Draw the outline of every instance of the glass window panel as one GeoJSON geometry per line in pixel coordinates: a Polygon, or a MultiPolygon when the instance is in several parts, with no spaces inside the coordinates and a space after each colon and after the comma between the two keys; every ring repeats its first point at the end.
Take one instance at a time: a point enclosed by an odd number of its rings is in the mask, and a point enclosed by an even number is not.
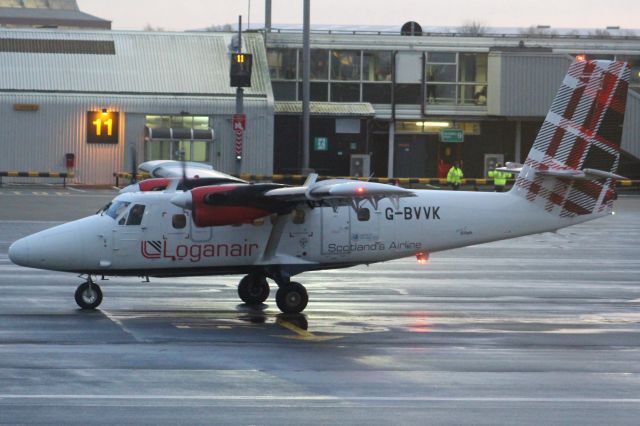
{"type": "Polygon", "coordinates": [[[486,105],[487,99],[487,85],[461,85],[459,89],[460,91],[460,103],[466,105],[478,105],[482,106],[486,105]]]}
{"type": "Polygon", "coordinates": [[[273,81],[272,86],[275,100],[280,100],[284,101],[291,100],[296,100],[296,82],[283,82],[273,81]]]}
{"type": "Polygon", "coordinates": [[[351,83],[331,83],[331,102],[359,102],[360,98],[360,85],[351,83]]]}
{"type": "Polygon", "coordinates": [[[270,73],[272,79],[284,79],[291,80],[296,78],[297,54],[297,49],[269,49],[267,52],[268,61],[270,73]]]}
{"type": "Polygon", "coordinates": [[[397,84],[395,90],[395,103],[400,104],[421,104],[421,84],[397,84]]]}
{"type": "Polygon", "coordinates": [[[391,104],[391,84],[387,84],[363,83],[363,102],[368,102],[376,104],[391,104]]]}
{"type": "MultiPolygon", "coordinates": [[[[329,51],[324,49],[310,49],[310,80],[328,80],[328,71],[329,51]]],[[[299,79],[303,79],[303,68],[302,64],[303,60],[302,55],[301,56],[299,74],[299,79]]]]}
{"type": "Polygon", "coordinates": [[[459,82],[486,82],[487,78],[488,54],[462,53],[460,55],[459,78],[459,82]]]}
{"type": "Polygon", "coordinates": [[[456,52],[430,52],[428,55],[428,63],[451,63],[456,64],[456,52]]]}
{"type": "Polygon", "coordinates": [[[346,51],[348,50],[341,51],[335,50],[331,52],[332,56],[331,61],[331,80],[360,80],[360,51],[346,51]]]}
{"type": "MultiPolygon", "coordinates": [[[[313,81],[310,85],[310,101],[328,102],[328,83],[315,83],[313,81]]],[[[302,83],[298,83],[298,100],[302,100],[303,94],[302,83]]]]}
{"type": "Polygon", "coordinates": [[[208,129],[209,127],[209,117],[203,116],[199,116],[197,117],[193,117],[193,129],[204,130],[208,129]]]}
{"type": "Polygon", "coordinates": [[[192,149],[192,157],[191,161],[201,162],[205,162],[209,161],[209,148],[210,144],[205,141],[191,141],[192,149]]]}
{"type": "Polygon", "coordinates": [[[433,81],[436,82],[456,82],[456,65],[427,64],[426,79],[429,82],[433,81]]]}
{"type": "Polygon", "coordinates": [[[434,103],[439,104],[454,104],[456,100],[456,86],[453,84],[427,84],[427,103],[432,104],[434,103]]]}
{"type": "Polygon", "coordinates": [[[156,160],[167,160],[171,159],[171,142],[166,140],[156,140],[152,141],[148,141],[146,144],[147,148],[147,161],[156,160]]]}
{"type": "Polygon", "coordinates": [[[162,125],[162,117],[160,116],[146,116],[146,127],[152,128],[152,129],[161,127],[162,125]]]}
{"type": "Polygon", "coordinates": [[[363,80],[372,81],[391,81],[391,70],[392,52],[376,51],[365,51],[363,54],[363,80]]]}

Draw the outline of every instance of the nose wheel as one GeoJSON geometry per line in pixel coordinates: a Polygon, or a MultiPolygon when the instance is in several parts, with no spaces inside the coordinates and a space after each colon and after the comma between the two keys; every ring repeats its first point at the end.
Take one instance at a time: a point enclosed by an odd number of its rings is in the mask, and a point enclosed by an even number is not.
{"type": "Polygon", "coordinates": [[[240,282],[238,286],[238,294],[241,300],[248,305],[260,305],[267,299],[270,293],[269,285],[265,277],[257,274],[251,274],[244,277],[240,282]]]}
{"type": "Polygon", "coordinates": [[[75,300],[79,307],[85,310],[92,310],[97,308],[101,304],[103,296],[100,287],[96,284],[91,281],[87,281],[78,287],[75,293],[75,300]]]}

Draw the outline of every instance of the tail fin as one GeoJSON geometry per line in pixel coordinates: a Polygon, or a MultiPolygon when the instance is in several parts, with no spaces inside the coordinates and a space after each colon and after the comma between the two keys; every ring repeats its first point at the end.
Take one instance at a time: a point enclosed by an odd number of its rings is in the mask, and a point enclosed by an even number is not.
{"type": "Polygon", "coordinates": [[[594,214],[599,215],[610,211],[615,195],[614,181],[620,160],[620,147],[630,71],[626,63],[609,61],[576,61],[571,65],[532,147],[512,192],[561,217],[571,217],[594,214]]]}

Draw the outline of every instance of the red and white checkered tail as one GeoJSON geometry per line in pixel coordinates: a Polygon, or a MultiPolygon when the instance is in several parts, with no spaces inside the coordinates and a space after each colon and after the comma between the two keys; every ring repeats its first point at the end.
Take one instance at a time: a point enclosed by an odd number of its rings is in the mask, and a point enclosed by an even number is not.
{"type": "Polygon", "coordinates": [[[576,61],[571,65],[522,169],[512,192],[561,217],[571,217],[607,213],[616,194],[612,174],[616,174],[620,160],[620,147],[630,71],[626,63],[611,61],[576,61]],[[573,179],[572,175],[583,177],[573,179]]]}

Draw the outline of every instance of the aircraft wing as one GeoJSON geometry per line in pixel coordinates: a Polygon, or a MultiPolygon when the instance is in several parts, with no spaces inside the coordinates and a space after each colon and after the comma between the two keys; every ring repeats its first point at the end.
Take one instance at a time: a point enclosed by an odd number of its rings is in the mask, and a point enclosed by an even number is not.
{"type": "Polygon", "coordinates": [[[318,182],[314,181],[317,176],[311,175],[303,187],[293,187],[277,188],[266,192],[263,196],[290,202],[323,202],[334,207],[341,205],[359,206],[361,201],[369,201],[376,210],[380,199],[388,198],[395,202],[402,197],[412,197],[416,194],[410,190],[386,184],[339,179],[332,179],[318,182]]]}
{"type": "Polygon", "coordinates": [[[384,184],[346,180],[328,180],[316,182],[317,175],[310,175],[304,186],[293,187],[270,183],[260,183],[256,184],[236,183],[197,187],[185,192],[177,192],[170,201],[175,205],[193,212],[193,217],[197,226],[221,226],[242,223],[250,223],[254,220],[275,213],[281,215],[291,212],[299,203],[312,203],[317,207],[330,207],[349,206],[357,211],[367,201],[377,210],[379,201],[387,197],[397,208],[400,197],[411,197],[415,195],[411,190],[384,184]]]}
{"type": "Polygon", "coordinates": [[[187,178],[214,178],[230,182],[240,182],[244,183],[245,181],[227,174],[214,170],[212,166],[206,164],[194,162],[185,162],[177,161],[158,160],[145,162],[139,165],[140,170],[148,173],[155,178],[183,178],[183,168],[187,178]]]}

